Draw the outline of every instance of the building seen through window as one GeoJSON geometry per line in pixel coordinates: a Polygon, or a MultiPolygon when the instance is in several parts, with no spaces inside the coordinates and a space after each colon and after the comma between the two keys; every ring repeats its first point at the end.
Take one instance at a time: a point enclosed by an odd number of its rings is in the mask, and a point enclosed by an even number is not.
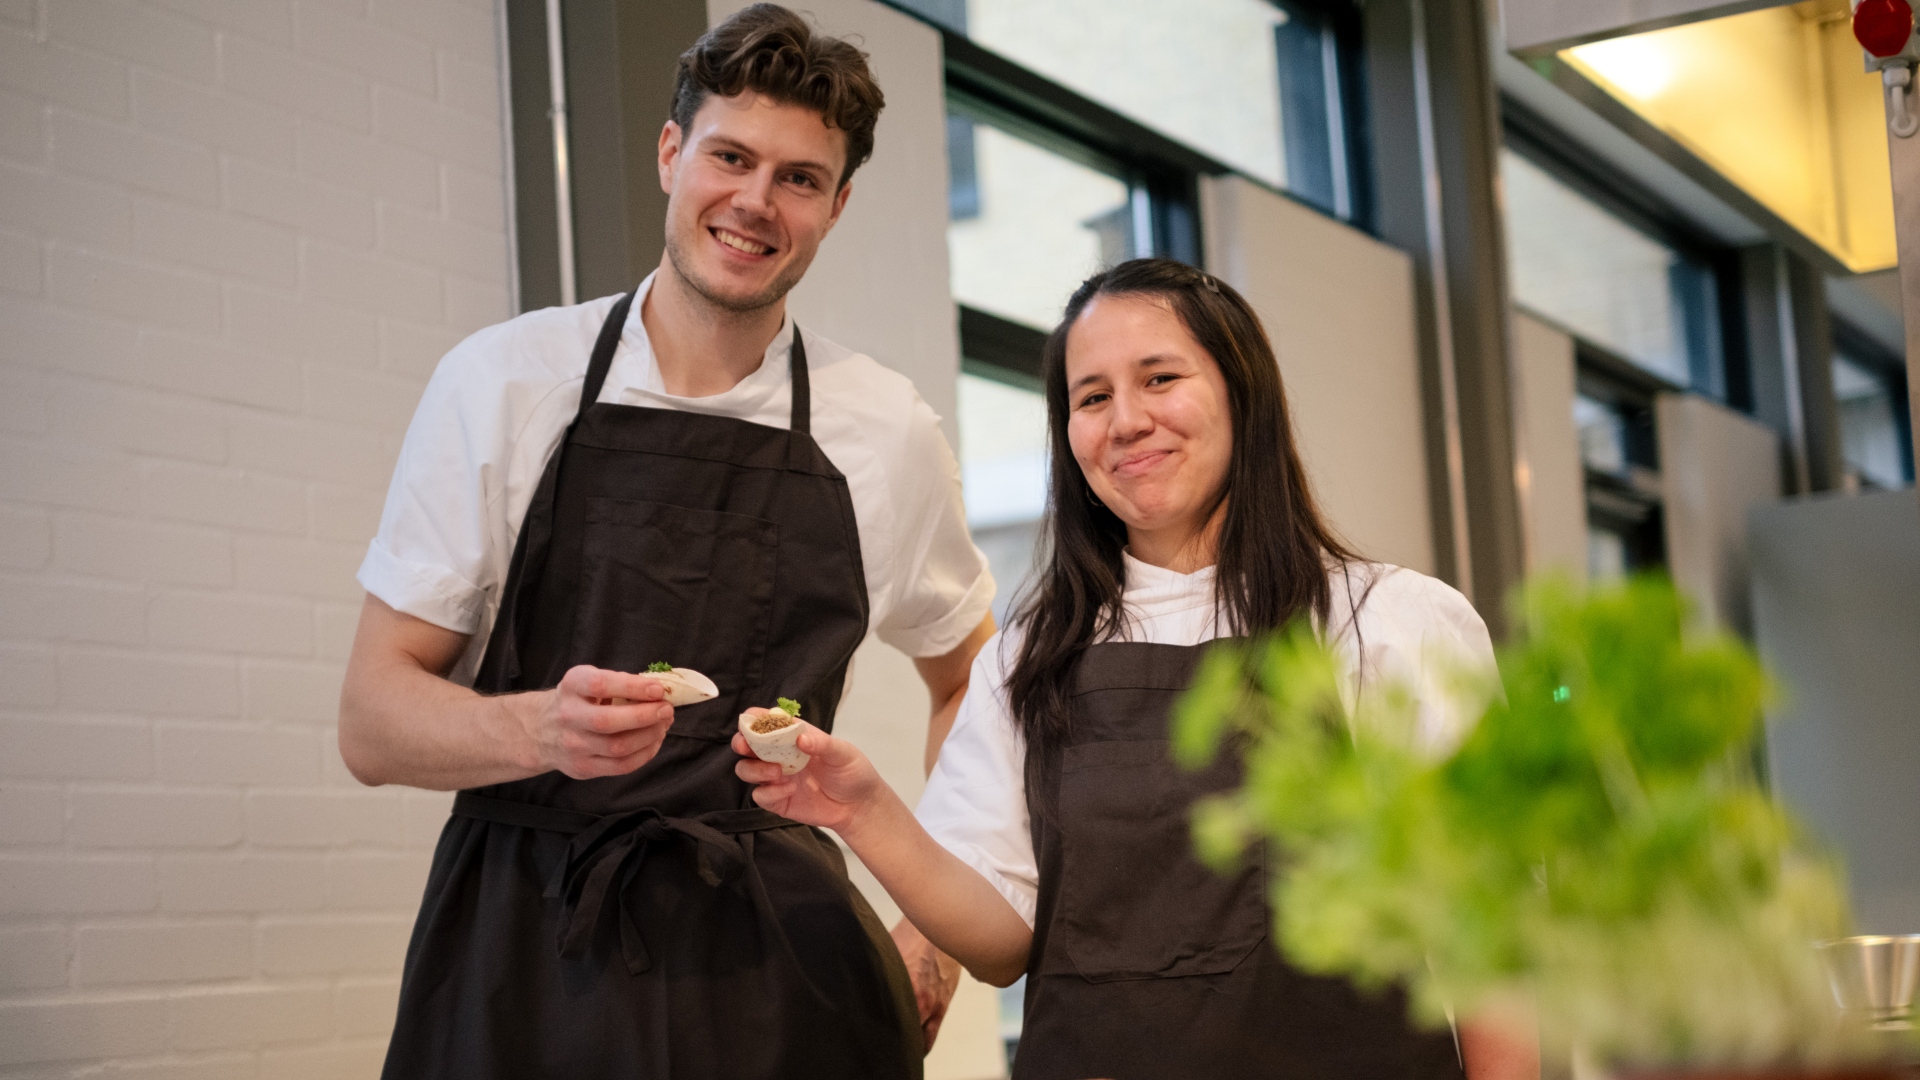
{"type": "Polygon", "coordinates": [[[1537,163],[1509,148],[1500,157],[1506,200],[1510,280],[1515,302],[1583,339],[1644,368],[1672,384],[1721,398],[1725,393],[1717,291],[1711,269],[1628,223],[1537,163]]]}
{"type": "Polygon", "coordinates": [[[1910,448],[1900,394],[1885,373],[1876,366],[1838,351],[1832,361],[1834,392],[1839,415],[1843,457],[1850,476],[1862,487],[1893,489],[1910,485],[1914,479],[1910,448]]]}
{"type": "Polygon", "coordinates": [[[1135,254],[1133,192],[1125,180],[956,111],[949,115],[950,189],[949,256],[952,294],[958,303],[1042,331],[1052,329],[1073,289],[1094,271],[1135,254]]]}
{"type": "Polygon", "coordinates": [[[1352,125],[1340,36],[1329,13],[1315,5],[1261,0],[1011,0],[893,0],[897,4],[1071,90],[1182,143],[1251,178],[1279,187],[1344,219],[1356,216],[1355,178],[1359,175],[1347,135],[1352,125]]]}

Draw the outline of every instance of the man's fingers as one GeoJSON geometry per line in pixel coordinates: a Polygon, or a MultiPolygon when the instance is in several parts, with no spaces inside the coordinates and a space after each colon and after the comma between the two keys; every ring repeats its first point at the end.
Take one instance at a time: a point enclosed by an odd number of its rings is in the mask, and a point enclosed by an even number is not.
{"type": "Polygon", "coordinates": [[[565,693],[595,701],[613,698],[621,698],[636,702],[656,702],[664,699],[665,690],[658,681],[649,675],[614,671],[586,665],[577,665],[566,673],[561,682],[561,689],[565,693]]]}
{"type": "Polygon", "coordinates": [[[608,736],[669,723],[673,720],[673,707],[665,702],[652,702],[632,704],[603,705],[584,699],[563,700],[560,716],[563,725],[576,730],[608,736]]]}

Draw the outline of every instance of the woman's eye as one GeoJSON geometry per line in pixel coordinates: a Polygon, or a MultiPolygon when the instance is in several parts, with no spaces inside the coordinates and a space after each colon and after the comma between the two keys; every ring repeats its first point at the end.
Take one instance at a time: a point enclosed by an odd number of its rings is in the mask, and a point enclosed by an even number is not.
{"type": "Polygon", "coordinates": [[[1177,376],[1171,374],[1164,373],[1153,376],[1149,379],[1148,386],[1154,386],[1164,385],[1175,380],[1177,376]]]}
{"type": "Polygon", "coordinates": [[[1084,408],[1103,403],[1110,395],[1103,392],[1092,394],[1082,400],[1079,407],[1084,408]]]}

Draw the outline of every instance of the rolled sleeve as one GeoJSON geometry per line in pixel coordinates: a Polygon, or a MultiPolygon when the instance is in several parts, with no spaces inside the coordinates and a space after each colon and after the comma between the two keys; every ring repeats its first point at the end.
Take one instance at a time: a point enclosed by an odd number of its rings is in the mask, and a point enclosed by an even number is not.
{"type": "Polygon", "coordinates": [[[377,538],[371,542],[356,577],[367,592],[396,610],[457,633],[470,635],[478,631],[483,612],[483,595],[480,589],[441,566],[409,561],[391,552],[377,538]]]}

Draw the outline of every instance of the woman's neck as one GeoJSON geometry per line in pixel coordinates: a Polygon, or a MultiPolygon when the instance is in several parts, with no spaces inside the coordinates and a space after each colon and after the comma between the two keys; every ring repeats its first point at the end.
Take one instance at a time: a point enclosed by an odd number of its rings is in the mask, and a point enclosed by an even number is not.
{"type": "Polygon", "coordinates": [[[1216,564],[1218,555],[1218,543],[1226,508],[1223,501],[1201,526],[1186,525],[1149,531],[1128,526],[1128,552],[1135,560],[1177,573],[1190,574],[1216,564]]]}

